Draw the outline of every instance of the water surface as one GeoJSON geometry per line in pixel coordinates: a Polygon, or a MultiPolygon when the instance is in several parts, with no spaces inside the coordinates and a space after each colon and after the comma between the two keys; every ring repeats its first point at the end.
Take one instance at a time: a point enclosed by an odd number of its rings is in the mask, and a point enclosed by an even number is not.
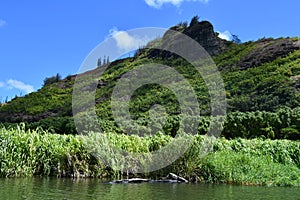
{"type": "Polygon", "coordinates": [[[287,199],[300,200],[300,187],[272,187],[250,186],[223,185],[201,184],[150,183],[134,184],[109,184],[97,179],[68,179],[46,178],[14,178],[12,179],[0,179],[0,199],[10,199],[14,200],[21,199],[54,199],[52,200],[61,199],[67,200],[70,199],[97,199],[101,200],[110,199],[138,200],[165,199],[210,199],[208,200],[219,199],[223,200],[230,199],[234,199],[238,200],[243,199],[287,199]]]}

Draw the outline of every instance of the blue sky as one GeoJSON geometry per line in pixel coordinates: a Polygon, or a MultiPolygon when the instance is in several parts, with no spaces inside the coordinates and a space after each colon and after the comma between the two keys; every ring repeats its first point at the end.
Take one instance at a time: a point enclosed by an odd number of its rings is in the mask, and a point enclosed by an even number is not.
{"type": "Polygon", "coordinates": [[[7,95],[10,99],[16,95],[24,94],[35,91],[41,87],[45,78],[59,73],[64,77],[70,74],[75,74],[84,60],[91,50],[108,37],[130,29],[146,27],[158,27],[167,28],[183,21],[188,21],[197,14],[201,20],[208,20],[213,23],[215,30],[225,34],[230,32],[239,36],[242,41],[256,40],[263,37],[300,36],[300,28],[299,24],[300,14],[299,10],[300,2],[295,0],[276,1],[264,0],[239,1],[235,0],[89,0],[85,1],[63,0],[28,0],[24,1],[18,0],[0,0],[0,102],[5,101],[7,95]]]}

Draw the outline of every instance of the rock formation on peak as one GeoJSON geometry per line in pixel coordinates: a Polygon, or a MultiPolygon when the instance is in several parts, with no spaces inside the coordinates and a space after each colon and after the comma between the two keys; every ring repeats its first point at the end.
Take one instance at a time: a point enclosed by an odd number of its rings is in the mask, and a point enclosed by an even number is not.
{"type": "MultiPolygon", "coordinates": [[[[215,32],[212,24],[208,21],[201,21],[199,22],[197,17],[194,17],[191,21],[189,26],[186,22],[177,24],[177,25],[172,27],[166,32],[162,38],[162,45],[165,46],[175,45],[180,46],[180,42],[184,42],[182,37],[176,35],[174,31],[180,32],[188,36],[198,42],[207,52],[210,56],[214,56],[218,55],[224,51],[229,41],[224,40],[218,37],[218,33],[215,32]]],[[[152,50],[148,53],[148,57],[155,57],[159,55],[159,54],[164,57],[170,56],[170,53],[165,52],[163,53],[158,50],[152,50]]],[[[149,43],[145,48],[155,48],[155,43],[149,43]]]]}

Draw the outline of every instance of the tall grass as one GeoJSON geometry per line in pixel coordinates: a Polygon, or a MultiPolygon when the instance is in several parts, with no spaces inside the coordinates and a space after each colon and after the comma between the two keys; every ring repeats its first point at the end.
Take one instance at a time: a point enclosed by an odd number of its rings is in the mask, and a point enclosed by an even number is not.
{"type": "MultiPolygon", "coordinates": [[[[202,147],[205,140],[205,136],[198,135],[188,137],[193,137],[193,143],[183,156],[177,160],[171,165],[157,171],[146,174],[134,174],[134,176],[145,176],[155,178],[164,176],[170,172],[176,173],[193,181],[210,182],[263,185],[300,185],[300,142],[285,140],[241,139],[227,140],[223,138],[217,139],[214,144],[212,152],[203,157],[202,147]]],[[[86,147],[85,142],[93,139],[86,136],[63,135],[53,134],[41,129],[31,130],[25,130],[24,126],[21,125],[13,128],[0,128],[0,177],[48,176],[87,177],[97,177],[118,178],[124,175],[119,171],[114,171],[105,163],[95,157],[91,148],[86,147]]],[[[157,150],[171,142],[173,138],[162,134],[146,137],[130,136],[113,133],[106,133],[109,143],[128,152],[147,153],[157,150]]],[[[95,146],[103,144],[96,141],[95,146]]]]}
{"type": "Polygon", "coordinates": [[[99,166],[94,170],[93,165],[96,162],[84,148],[82,141],[79,137],[68,135],[62,135],[52,134],[47,131],[41,129],[33,130],[26,130],[22,125],[15,128],[0,128],[0,177],[14,177],[38,175],[45,176],[51,175],[66,176],[77,176],[80,174],[91,175],[92,172],[97,174],[99,166]]]}

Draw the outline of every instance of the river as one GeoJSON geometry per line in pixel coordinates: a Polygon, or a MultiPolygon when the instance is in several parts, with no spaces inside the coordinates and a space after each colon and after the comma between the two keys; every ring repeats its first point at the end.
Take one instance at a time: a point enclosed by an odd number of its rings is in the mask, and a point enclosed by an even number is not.
{"type": "Polygon", "coordinates": [[[296,187],[273,187],[251,186],[200,184],[148,183],[136,184],[109,184],[98,179],[68,179],[46,178],[13,178],[9,179],[0,179],[0,200],[9,199],[13,200],[24,199],[42,199],[44,200],[51,199],[55,200],[60,199],[66,200],[71,199],[97,199],[101,200],[112,199],[135,200],[168,199],[204,199],[215,200],[219,199],[223,200],[230,199],[234,199],[238,200],[243,199],[279,199],[287,199],[300,200],[300,188],[296,187]]]}

